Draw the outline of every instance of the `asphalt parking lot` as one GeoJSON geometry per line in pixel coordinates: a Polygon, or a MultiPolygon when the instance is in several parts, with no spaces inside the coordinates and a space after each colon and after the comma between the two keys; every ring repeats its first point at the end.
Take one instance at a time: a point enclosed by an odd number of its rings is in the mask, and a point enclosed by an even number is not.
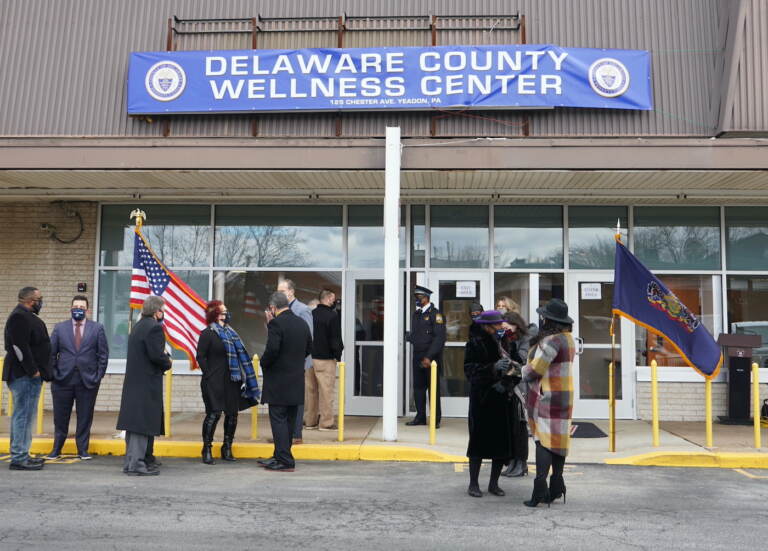
{"type": "MultiPolygon", "coordinates": [[[[530,494],[533,478],[501,479],[507,497],[470,498],[466,495],[467,475],[464,463],[298,462],[296,473],[265,473],[252,459],[206,467],[194,459],[164,459],[161,476],[136,478],[122,475],[120,457],[97,457],[91,461],[68,460],[48,465],[42,472],[13,472],[0,462],[0,550],[19,549],[361,549],[590,549],[763,549],[768,537],[768,471],[579,465],[567,466],[568,502],[531,510],[521,504],[530,494]]],[[[488,466],[481,472],[481,488],[487,485],[488,466]]]]}

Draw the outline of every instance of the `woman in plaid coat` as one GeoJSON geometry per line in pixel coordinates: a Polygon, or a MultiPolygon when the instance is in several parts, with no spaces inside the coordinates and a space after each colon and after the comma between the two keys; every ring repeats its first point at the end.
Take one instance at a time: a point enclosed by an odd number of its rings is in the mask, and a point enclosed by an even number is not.
{"type": "Polygon", "coordinates": [[[570,433],[573,405],[573,388],[572,365],[576,347],[571,332],[573,320],[568,316],[568,305],[560,299],[553,299],[536,310],[543,319],[539,335],[533,340],[528,362],[522,369],[523,382],[527,389],[526,405],[530,428],[536,442],[536,475],[532,497],[525,505],[535,507],[541,501],[549,503],[562,496],[565,502],[566,489],[563,478],[563,470],[570,443],[570,433]],[[551,466],[552,474],[548,487],[546,479],[551,466]]]}

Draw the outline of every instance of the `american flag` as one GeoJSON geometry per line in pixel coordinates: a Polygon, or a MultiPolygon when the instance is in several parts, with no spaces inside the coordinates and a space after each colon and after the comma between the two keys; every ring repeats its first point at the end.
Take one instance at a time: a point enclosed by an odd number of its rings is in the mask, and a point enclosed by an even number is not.
{"type": "Polygon", "coordinates": [[[134,257],[131,281],[130,308],[140,309],[145,299],[151,295],[161,296],[166,301],[163,327],[168,341],[175,347],[185,352],[189,358],[193,369],[197,368],[195,357],[199,334],[206,328],[205,317],[205,301],[193,290],[160,262],[148,245],[138,229],[135,233],[134,257]]]}

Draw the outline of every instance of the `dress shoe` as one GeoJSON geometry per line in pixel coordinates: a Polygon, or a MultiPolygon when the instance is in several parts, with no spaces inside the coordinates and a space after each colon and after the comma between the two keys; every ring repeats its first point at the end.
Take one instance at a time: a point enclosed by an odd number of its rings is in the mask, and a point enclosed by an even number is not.
{"type": "Polygon", "coordinates": [[[505,496],[505,492],[499,487],[497,486],[493,486],[495,487],[489,487],[488,490],[489,493],[497,496],[501,497],[505,496]]]}
{"type": "Polygon", "coordinates": [[[419,419],[417,418],[412,419],[412,420],[405,423],[406,426],[414,426],[425,425],[427,424],[426,420],[419,419]]]}
{"type": "Polygon", "coordinates": [[[438,421],[435,426],[436,429],[439,429],[441,425],[440,421],[439,423],[438,421]]]}
{"type": "Polygon", "coordinates": [[[86,453],[82,453],[78,455],[79,459],[83,461],[92,460],[93,458],[90,454],[86,453]]]}
{"type": "Polygon", "coordinates": [[[42,462],[33,462],[29,459],[19,462],[11,462],[9,466],[9,470],[26,470],[24,471],[41,470],[44,465],[42,462]]]}
{"type": "Polygon", "coordinates": [[[295,468],[282,463],[278,461],[273,462],[275,463],[268,464],[264,466],[265,470],[271,471],[288,472],[294,472],[295,468]]]}
{"type": "Polygon", "coordinates": [[[274,462],[277,460],[273,457],[269,457],[271,458],[261,459],[257,460],[257,463],[263,466],[274,462]]]}
{"type": "Polygon", "coordinates": [[[475,486],[469,486],[467,492],[469,496],[477,498],[481,498],[483,495],[479,488],[475,486]]]}
{"type": "Polygon", "coordinates": [[[40,464],[40,465],[44,464],[46,459],[45,458],[41,458],[33,457],[30,456],[28,459],[29,462],[33,464],[40,464]]]}

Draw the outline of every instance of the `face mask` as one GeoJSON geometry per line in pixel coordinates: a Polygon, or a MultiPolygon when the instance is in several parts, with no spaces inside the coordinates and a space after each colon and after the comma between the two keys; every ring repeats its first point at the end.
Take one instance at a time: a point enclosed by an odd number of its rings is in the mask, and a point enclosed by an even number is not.
{"type": "Polygon", "coordinates": [[[156,318],[158,322],[158,323],[162,324],[164,321],[164,314],[162,314],[160,318],[156,318]]]}
{"type": "Polygon", "coordinates": [[[500,307],[496,309],[502,314],[506,314],[508,311],[508,309],[504,307],[500,307]]]}
{"type": "Polygon", "coordinates": [[[498,329],[494,332],[496,333],[497,339],[501,340],[504,336],[506,332],[506,330],[504,329],[498,329]]]}
{"type": "Polygon", "coordinates": [[[33,304],[31,308],[34,314],[39,314],[43,306],[43,300],[41,297],[41,299],[37,301],[33,304]]]}
{"type": "Polygon", "coordinates": [[[81,308],[72,308],[71,311],[71,315],[73,320],[78,321],[82,321],[85,317],[85,310],[81,308]]]}
{"type": "Polygon", "coordinates": [[[421,308],[422,306],[421,300],[419,299],[415,299],[415,304],[416,308],[421,308]]]}
{"type": "Polygon", "coordinates": [[[224,313],[224,320],[223,320],[225,324],[229,325],[231,321],[231,315],[229,311],[228,311],[224,313]]]}

